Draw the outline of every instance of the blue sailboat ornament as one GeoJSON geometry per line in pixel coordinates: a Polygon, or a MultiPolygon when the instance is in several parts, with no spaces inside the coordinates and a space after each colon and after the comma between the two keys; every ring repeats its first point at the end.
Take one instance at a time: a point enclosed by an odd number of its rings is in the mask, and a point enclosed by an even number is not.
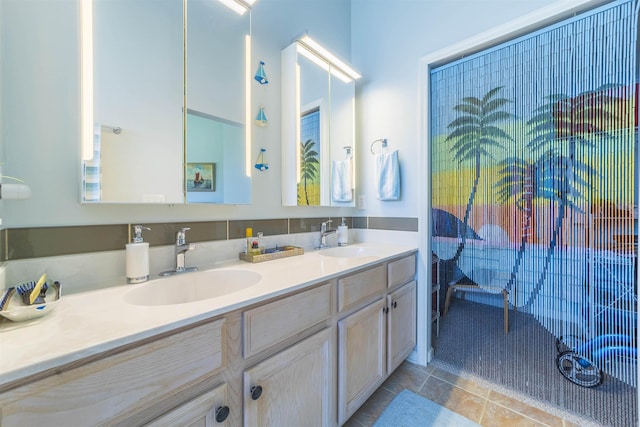
{"type": "Polygon", "coordinates": [[[256,125],[260,127],[267,127],[268,123],[264,109],[265,108],[261,106],[255,120],[256,125]]]}
{"type": "Polygon", "coordinates": [[[264,65],[265,65],[264,61],[260,61],[259,66],[254,77],[256,81],[257,81],[261,84],[268,84],[268,79],[264,69],[264,65]]]}
{"type": "Polygon", "coordinates": [[[264,155],[264,151],[265,153],[267,149],[261,148],[255,164],[254,167],[259,170],[261,171],[265,171],[269,169],[269,165],[265,162],[264,155]]]}

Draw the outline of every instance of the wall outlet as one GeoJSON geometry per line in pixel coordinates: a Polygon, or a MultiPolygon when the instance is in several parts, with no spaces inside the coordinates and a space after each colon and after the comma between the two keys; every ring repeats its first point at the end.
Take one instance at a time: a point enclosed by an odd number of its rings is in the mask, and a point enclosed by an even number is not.
{"type": "Polygon", "coordinates": [[[366,196],[364,195],[359,195],[357,198],[356,204],[356,208],[359,209],[366,209],[366,196]]]}

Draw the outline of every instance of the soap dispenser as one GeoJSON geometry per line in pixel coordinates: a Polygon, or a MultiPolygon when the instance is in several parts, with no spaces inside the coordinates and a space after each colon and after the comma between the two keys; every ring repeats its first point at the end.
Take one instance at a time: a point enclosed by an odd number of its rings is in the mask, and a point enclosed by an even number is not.
{"type": "Polygon", "coordinates": [[[338,243],[339,246],[344,246],[348,245],[348,228],[346,224],[345,223],[345,219],[343,216],[341,224],[337,227],[338,243]]]}
{"type": "Polygon", "coordinates": [[[148,280],[149,276],[149,243],[143,241],[142,232],[143,229],[150,230],[150,228],[139,225],[133,226],[134,236],[131,242],[126,244],[126,272],[127,282],[131,284],[144,282],[148,280]]]}

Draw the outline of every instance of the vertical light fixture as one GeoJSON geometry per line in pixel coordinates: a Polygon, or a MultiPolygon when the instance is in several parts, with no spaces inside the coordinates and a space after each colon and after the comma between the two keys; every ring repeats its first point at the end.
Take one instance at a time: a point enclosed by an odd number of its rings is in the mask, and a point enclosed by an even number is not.
{"type": "Polygon", "coordinates": [[[251,145],[252,135],[251,98],[252,71],[251,68],[251,36],[246,34],[245,39],[245,116],[245,173],[247,177],[251,177],[251,145]]]}
{"type": "Polygon", "coordinates": [[[296,61],[295,70],[295,116],[297,119],[295,122],[295,133],[297,141],[294,145],[296,148],[295,158],[296,160],[296,183],[299,183],[301,180],[301,143],[302,139],[301,130],[301,120],[300,93],[301,89],[300,66],[296,61]]]}
{"type": "Polygon", "coordinates": [[[93,31],[92,27],[93,15],[92,0],[82,0],[80,4],[81,14],[81,134],[80,132],[82,160],[91,160],[93,157],[93,141],[94,137],[93,108],[94,99],[93,86],[93,31]]]}
{"type": "MultiPolygon", "coordinates": [[[[355,185],[353,185],[356,181],[355,182],[356,176],[356,161],[352,159],[351,177],[352,181],[352,186],[355,188],[355,185]]],[[[352,114],[353,120],[355,123],[355,97],[356,96],[352,97],[352,114]]],[[[352,141],[356,141],[356,133],[355,126],[352,126],[352,141]]],[[[354,195],[353,193],[354,200],[355,198],[355,194],[354,195]]],[[[355,191],[356,190],[352,191],[355,193],[355,191]]]]}

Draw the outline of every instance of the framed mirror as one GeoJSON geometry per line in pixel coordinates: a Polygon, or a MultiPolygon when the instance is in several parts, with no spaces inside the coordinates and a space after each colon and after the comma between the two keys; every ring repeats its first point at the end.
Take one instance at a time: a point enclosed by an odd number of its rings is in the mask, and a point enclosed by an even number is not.
{"type": "Polygon", "coordinates": [[[354,150],[355,104],[355,81],[346,75],[336,64],[338,60],[329,53],[321,52],[316,48],[310,50],[306,35],[282,51],[282,106],[283,140],[282,144],[283,166],[282,185],[284,206],[355,206],[355,163],[354,150]]]}
{"type": "Polygon", "coordinates": [[[251,203],[250,173],[245,132],[245,111],[247,104],[245,61],[250,44],[250,14],[238,15],[216,0],[82,0],[83,10],[90,6],[91,12],[88,16],[83,12],[83,121],[90,116],[94,134],[83,132],[83,155],[82,201],[86,203],[251,203]],[[93,94],[89,109],[85,104],[88,85],[93,94]],[[91,60],[90,75],[85,67],[86,60],[91,60]],[[92,50],[87,53],[84,44],[90,44],[92,50]]]}

